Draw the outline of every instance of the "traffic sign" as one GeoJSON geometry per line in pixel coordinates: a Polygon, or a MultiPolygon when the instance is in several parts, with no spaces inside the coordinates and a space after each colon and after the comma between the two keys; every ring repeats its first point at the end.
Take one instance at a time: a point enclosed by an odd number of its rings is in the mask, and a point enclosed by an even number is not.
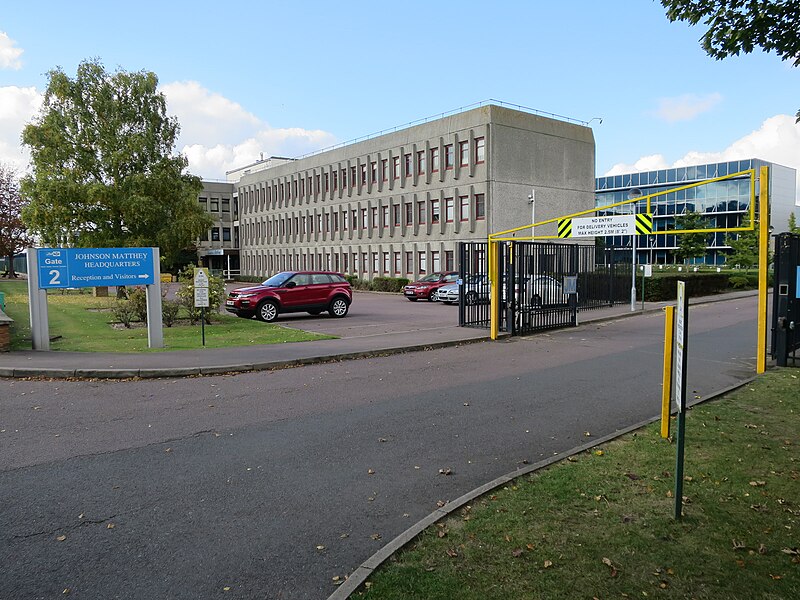
{"type": "Polygon", "coordinates": [[[209,295],[209,287],[194,287],[194,307],[201,307],[205,308],[210,306],[209,295]]]}
{"type": "Polygon", "coordinates": [[[649,234],[652,233],[652,215],[648,213],[639,213],[637,214],[602,216],[579,218],[567,218],[558,220],[558,237],[563,238],[649,234]]]}
{"type": "Polygon", "coordinates": [[[194,288],[209,288],[209,279],[208,270],[205,268],[194,268],[194,288]]]}
{"type": "Polygon", "coordinates": [[[37,264],[39,289],[58,288],[74,288],[104,286],[149,285],[155,284],[153,254],[152,248],[38,248],[37,253],[37,264]]]}

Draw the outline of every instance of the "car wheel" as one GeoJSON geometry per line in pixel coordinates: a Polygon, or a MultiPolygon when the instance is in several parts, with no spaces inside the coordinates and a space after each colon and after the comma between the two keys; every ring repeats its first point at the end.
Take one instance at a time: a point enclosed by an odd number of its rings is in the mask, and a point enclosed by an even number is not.
{"type": "Polygon", "coordinates": [[[347,315],[349,308],[349,304],[344,297],[338,296],[332,300],[329,309],[329,314],[334,317],[339,318],[345,317],[347,315]]]}
{"type": "Polygon", "coordinates": [[[272,322],[276,320],[278,316],[278,307],[273,301],[264,301],[258,305],[257,314],[258,319],[265,322],[272,322]]]}
{"type": "Polygon", "coordinates": [[[429,302],[433,302],[436,300],[436,296],[437,292],[430,292],[427,298],[428,303],[429,302]]]}
{"type": "Polygon", "coordinates": [[[465,303],[468,305],[473,305],[477,304],[478,297],[476,292],[473,291],[469,291],[465,296],[465,303]]]}

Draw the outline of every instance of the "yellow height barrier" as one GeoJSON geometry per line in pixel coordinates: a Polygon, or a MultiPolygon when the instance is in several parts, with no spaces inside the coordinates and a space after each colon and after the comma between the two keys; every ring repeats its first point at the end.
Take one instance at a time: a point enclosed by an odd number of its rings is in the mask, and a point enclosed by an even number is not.
{"type": "Polygon", "coordinates": [[[661,424],[661,437],[665,438],[669,437],[670,429],[670,406],[672,387],[673,357],[674,329],[674,306],[666,306],[665,311],[664,357],[662,381],[662,401],[661,424]]]}
{"type": "Polygon", "coordinates": [[[768,195],[769,185],[769,167],[763,166],[760,171],[759,218],[759,248],[758,305],[758,320],[757,359],[756,370],[757,374],[765,373],[766,368],[767,292],[768,253],[769,233],[769,199],[768,195]]]}

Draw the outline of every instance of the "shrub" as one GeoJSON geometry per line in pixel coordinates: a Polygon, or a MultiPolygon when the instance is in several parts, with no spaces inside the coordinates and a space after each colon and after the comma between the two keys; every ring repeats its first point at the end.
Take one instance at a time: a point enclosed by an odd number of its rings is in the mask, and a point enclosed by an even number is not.
{"type": "MultiPolygon", "coordinates": [[[[191,324],[194,325],[199,321],[203,313],[202,308],[194,307],[194,267],[190,266],[179,273],[179,281],[181,285],[177,293],[178,300],[181,306],[185,308],[191,324]]],[[[225,282],[220,278],[209,276],[209,306],[205,312],[205,320],[206,324],[211,324],[213,316],[217,314],[220,307],[225,298],[225,282]]]]}
{"type": "Polygon", "coordinates": [[[167,327],[171,327],[177,319],[182,304],[176,300],[166,300],[162,300],[162,322],[167,327]]]}
{"type": "Polygon", "coordinates": [[[131,328],[131,324],[136,318],[134,307],[132,305],[129,300],[117,300],[112,308],[112,313],[116,321],[123,324],[127,328],[131,328]]]}
{"type": "Polygon", "coordinates": [[[141,287],[128,288],[128,301],[137,320],[143,322],[147,322],[147,294],[145,289],[141,287]]]}

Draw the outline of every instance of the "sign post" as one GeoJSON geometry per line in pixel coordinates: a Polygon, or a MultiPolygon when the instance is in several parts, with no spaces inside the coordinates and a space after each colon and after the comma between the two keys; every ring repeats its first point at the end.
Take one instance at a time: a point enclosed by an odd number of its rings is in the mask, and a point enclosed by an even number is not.
{"type": "Polygon", "coordinates": [[[675,479],[675,519],[680,520],[682,516],[682,497],[684,462],[684,448],[686,405],[686,377],[688,330],[688,298],[685,292],[685,281],[679,281],[677,285],[677,306],[675,322],[675,338],[676,342],[675,363],[675,397],[678,408],[678,420],[675,479]]]}
{"type": "Polygon", "coordinates": [[[104,286],[147,286],[148,343],[151,348],[163,347],[163,341],[160,288],[156,286],[160,281],[159,248],[128,247],[124,248],[28,248],[27,253],[29,269],[29,299],[33,350],[49,350],[49,332],[47,308],[47,290],[104,286]]]}
{"type": "Polygon", "coordinates": [[[209,297],[209,281],[208,270],[205,268],[194,268],[194,307],[201,307],[201,333],[202,345],[205,346],[205,334],[204,329],[206,308],[210,306],[209,297]]]}

